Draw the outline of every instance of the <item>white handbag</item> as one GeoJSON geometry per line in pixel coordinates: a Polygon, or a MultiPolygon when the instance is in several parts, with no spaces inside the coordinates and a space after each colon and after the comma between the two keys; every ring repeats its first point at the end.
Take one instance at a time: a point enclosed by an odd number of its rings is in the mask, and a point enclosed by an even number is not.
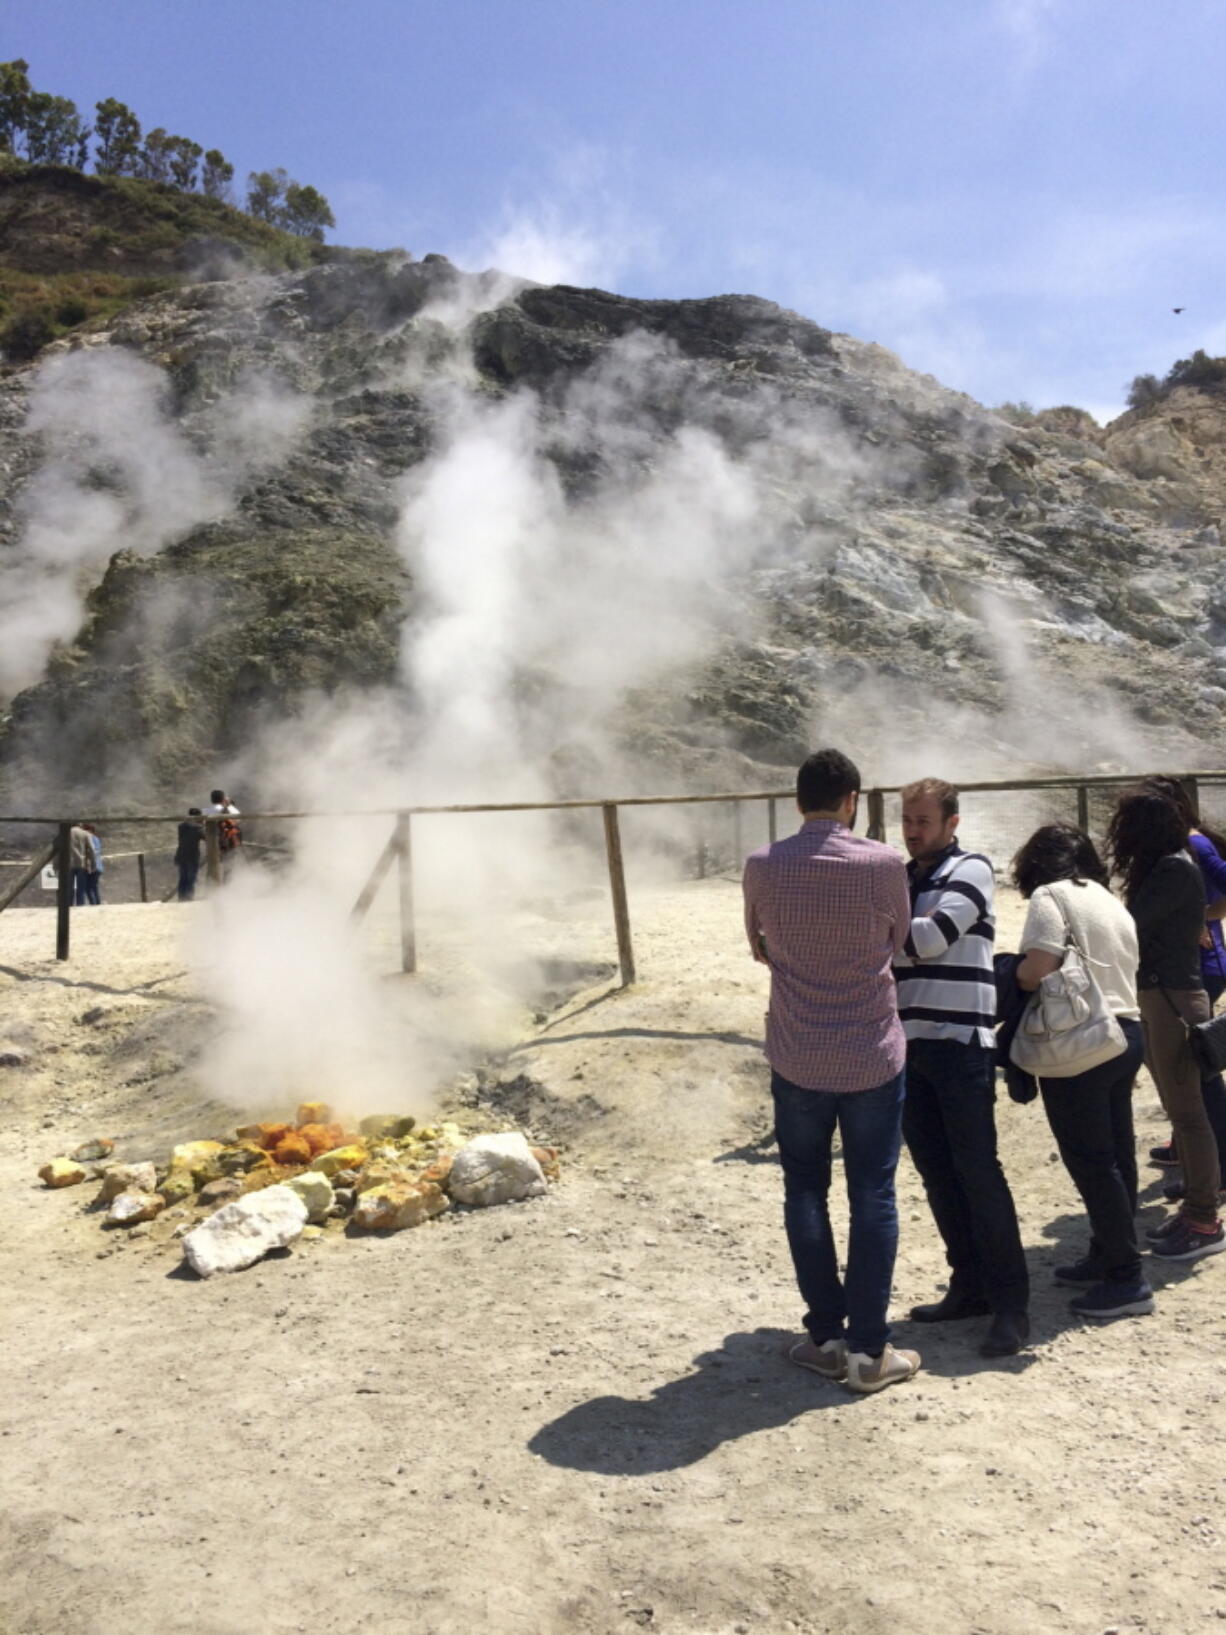
{"type": "Polygon", "coordinates": [[[1042,979],[1016,1029],[1009,1058],[1019,1068],[1037,1078],[1058,1079],[1079,1075],[1124,1053],[1128,1045],[1118,1020],[1112,1013],[1090,968],[1094,963],[1081,947],[1057,893],[1051,893],[1064,921],[1066,933],[1065,956],[1060,968],[1042,979]]]}

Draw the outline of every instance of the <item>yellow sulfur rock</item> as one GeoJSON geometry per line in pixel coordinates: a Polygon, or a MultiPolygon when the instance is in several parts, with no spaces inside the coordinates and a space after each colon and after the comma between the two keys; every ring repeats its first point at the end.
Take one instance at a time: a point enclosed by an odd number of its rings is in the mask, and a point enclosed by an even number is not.
{"type": "Polygon", "coordinates": [[[311,1101],[300,1104],[297,1110],[295,1122],[300,1129],[303,1125],[314,1124],[326,1124],[331,1122],[332,1114],[329,1104],[321,1101],[311,1101]]]}
{"type": "Polygon", "coordinates": [[[176,1169],[172,1168],[156,1189],[162,1198],[169,1204],[184,1202],[194,1197],[196,1186],[191,1171],[184,1168],[176,1169]]]}
{"type": "Polygon", "coordinates": [[[39,1177],[48,1188],[59,1188],[82,1183],[86,1178],[86,1169],[80,1164],[63,1157],[57,1158],[39,1168],[39,1177]]]}
{"type": "Polygon", "coordinates": [[[169,1169],[189,1172],[198,1187],[222,1175],[221,1156],[226,1149],[225,1143],[209,1140],[201,1140],[178,1145],[172,1149],[169,1169]]]}
{"type": "Polygon", "coordinates": [[[428,1182],[395,1181],[363,1193],[358,1201],[351,1219],[353,1225],[357,1230],[378,1231],[395,1231],[419,1225],[449,1208],[449,1200],[438,1187],[428,1182]]]}
{"type": "Polygon", "coordinates": [[[372,1159],[359,1174],[356,1183],[356,1190],[361,1194],[373,1188],[399,1182],[412,1182],[416,1177],[405,1168],[402,1162],[379,1159],[372,1159]]]}
{"type": "Polygon", "coordinates": [[[330,1177],[341,1170],[348,1169],[359,1170],[366,1164],[369,1155],[366,1147],[356,1144],[350,1144],[318,1155],[310,1164],[310,1168],[321,1172],[330,1177]]]}
{"type": "Polygon", "coordinates": [[[218,1156],[218,1165],[223,1175],[241,1175],[253,1169],[268,1165],[272,1162],[270,1154],[254,1141],[242,1141],[234,1145],[228,1146],[218,1156]]]}

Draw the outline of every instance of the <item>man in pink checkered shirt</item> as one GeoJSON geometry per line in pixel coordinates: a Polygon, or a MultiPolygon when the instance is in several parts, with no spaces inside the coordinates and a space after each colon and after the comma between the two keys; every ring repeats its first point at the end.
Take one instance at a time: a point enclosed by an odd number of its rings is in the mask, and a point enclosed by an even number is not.
{"type": "Polygon", "coordinates": [[[772,971],[766,1040],[785,1193],[785,1227],[806,1312],[807,1336],[788,1348],[793,1362],[866,1393],[912,1377],[920,1365],[919,1355],[891,1347],[887,1312],[899,1234],[893,1180],[899,1154],[906,1049],[891,968],[910,931],[911,911],[904,861],[889,847],[852,834],[861,782],[857,767],[841,752],[828,748],[809,757],[797,773],[797,800],[804,822],[798,833],[751,854],[744,871],[745,921],[751,952],[772,971]],[[851,1219],[845,1279],[840,1279],[828,1208],[833,1135],[840,1132],[851,1219]]]}

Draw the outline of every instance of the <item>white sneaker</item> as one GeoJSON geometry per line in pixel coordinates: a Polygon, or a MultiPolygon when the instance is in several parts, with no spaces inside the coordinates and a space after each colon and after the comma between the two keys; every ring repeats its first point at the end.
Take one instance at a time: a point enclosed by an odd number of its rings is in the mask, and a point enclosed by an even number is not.
{"type": "Polygon", "coordinates": [[[787,1357],[799,1366],[807,1369],[830,1381],[841,1381],[846,1374],[848,1353],[846,1342],[841,1339],[830,1340],[819,1346],[808,1336],[791,1343],[787,1347],[787,1357]]]}
{"type": "Polygon", "coordinates": [[[850,1390],[862,1393],[873,1393],[895,1383],[901,1383],[913,1377],[921,1367],[920,1353],[909,1350],[897,1350],[887,1344],[879,1358],[865,1353],[848,1353],[846,1383],[850,1390]]]}

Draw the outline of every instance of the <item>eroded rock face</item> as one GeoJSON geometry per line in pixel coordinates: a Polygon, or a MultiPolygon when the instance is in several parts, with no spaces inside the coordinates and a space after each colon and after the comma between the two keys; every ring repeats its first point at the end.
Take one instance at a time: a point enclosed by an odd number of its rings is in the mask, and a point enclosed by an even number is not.
{"type": "MultiPolygon", "coordinates": [[[[403,623],[415,617],[415,592],[394,541],[405,476],[444,436],[428,387],[463,364],[482,403],[531,388],[544,452],[566,503],[578,513],[603,482],[631,482],[689,435],[710,439],[733,464],[755,461],[765,474],[754,496],[757,553],[738,564],[711,624],[705,658],[612,701],[612,736],[672,786],[761,786],[764,768],[793,767],[818,719],[851,713],[917,727],[964,705],[988,720],[1010,702],[1010,635],[1024,639],[1032,663],[1074,686],[1096,684],[1158,725],[1166,763],[1222,732],[1223,704],[1205,689],[1226,687],[1226,552],[1219,533],[1226,502],[1226,407],[1179,391],[1154,414],[1125,416],[1103,435],[1072,414],[1018,429],[863,340],[840,336],[754,296],[642,302],[599,291],[527,286],[491,305],[491,286],[435,258],[364,255],[274,276],[201,283],[145,300],[87,338],[90,347],[131,349],[163,369],[178,425],[203,447],[219,397],[247,372],[272,376],[311,405],[308,424],[285,454],[240,486],[226,514],[185,530],[150,557],[119,551],[93,594],[80,633],[39,684],[18,698],[0,737],[0,786],[62,748],[65,786],[79,799],[141,753],[156,784],[177,790],[206,779],[219,754],[247,740],[260,720],[312,694],[396,686],[403,623]],[[616,378],[625,385],[627,449],[620,454],[589,415],[592,393],[616,378]],[[485,309],[461,332],[430,315],[440,295],[485,309]],[[799,427],[790,456],[780,429],[799,427]]],[[[36,466],[36,445],[21,435],[32,370],[0,381],[0,427],[12,433],[14,457],[0,479],[0,551],[19,537],[21,494],[36,466]]],[[[580,748],[547,745],[568,788],[586,780],[580,748]]],[[[1098,759],[1094,721],[1064,758],[1098,759]]],[[[533,687],[563,690],[566,678],[540,673],[533,687]]]]}
{"type": "Polygon", "coordinates": [[[272,1250],[287,1246],[300,1237],[308,1217],[307,1206],[299,1196],[286,1185],[274,1185],[228,1203],[186,1235],[182,1241],[187,1262],[200,1277],[207,1278],[218,1272],[231,1272],[247,1268],[272,1250]]]}

